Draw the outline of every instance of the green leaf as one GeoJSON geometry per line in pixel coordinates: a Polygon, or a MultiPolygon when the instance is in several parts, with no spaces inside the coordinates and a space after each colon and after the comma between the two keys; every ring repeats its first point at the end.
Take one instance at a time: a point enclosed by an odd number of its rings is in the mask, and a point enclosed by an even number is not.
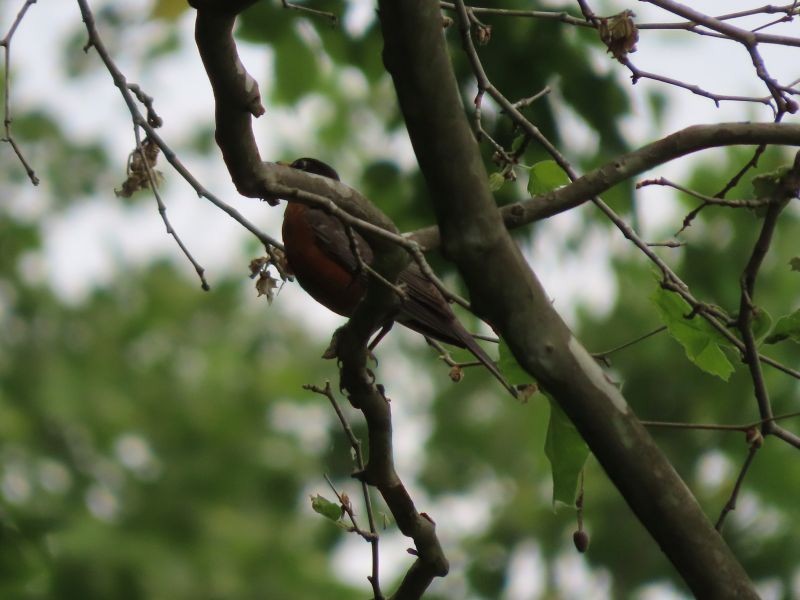
{"type": "Polygon", "coordinates": [[[516,154],[522,147],[527,138],[526,134],[518,134],[514,139],[512,143],[511,150],[511,154],[516,154]]]}
{"type": "Polygon", "coordinates": [[[333,521],[338,521],[341,517],[344,511],[338,502],[333,502],[318,494],[310,497],[312,509],[319,514],[333,521]]]}
{"type": "Polygon", "coordinates": [[[273,101],[279,104],[290,105],[295,103],[306,94],[312,92],[319,86],[320,70],[315,53],[309,46],[295,31],[282,42],[275,55],[275,80],[272,95],[273,101]]]}
{"type": "Polygon", "coordinates": [[[521,385],[535,383],[534,378],[523,369],[516,360],[510,350],[506,342],[501,338],[499,344],[499,354],[498,367],[503,375],[511,385],[521,385]]]}
{"type": "Polygon", "coordinates": [[[671,336],[683,346],[687,356],[694,364],[704,371],[727,381],[734,369],[721,347],[727,341],[710,324],[700,317],[685,318],[691,311],[690,305],[677,294],[658,287],[652,297],[662,320],[667,327],[671,336]]]}
{"type": "Polygon", "coordinates": [[[151,10],[151,18],[158,19],[163,19],[167,21],[174,22],[185,12],[189,9],[189,4],[184,0],[155,0],[155,1],[151,10]]]}
{"type": "Polygon", "coordinates": [[[531,196],[541,195],[554,190],[570,183],[569,179],[566,174],[556,162],[552,160],[545,160],[532,165],[529,171],[530,175],[527,189],[531,196]]]}
{"type": "Polygon", "coordinates": [[[770,314],[764,309],[760,307],[756,307],[754,313],[751,326],[754,337],[759,342],[769,333],[772,326],[773,320],[770,314]]]}
{"type": "Polygon", "coordinates": [[[774,344],[789,339],[800,344],[800,308],[791,313],[780,318],[777,322],[771,334],[765,339],[765,343],[770,344],[774,344]]]}
{"type": "Polygon", "coordinates": [[[589,454],[588,447],[576,428],[554,400],[548,396],[550,403],[551,411],[545,443],[545,453],[551,464],[553,484],[553,502],[554,508],[561,503],[574,508],[578,479],[589,454]]]}
{"type": "Polygon", "coordinates": [[[492,192],[498,191],[502,187],[505,182],[505,178],[501,172],[494,172],[489,175],[489,187],[492,192]]]}
{"type": "Polygon", "coordinates": [[[793,257],[789,262],[791,271],[796,271],[800,272],[800,257],[793,257]]]}

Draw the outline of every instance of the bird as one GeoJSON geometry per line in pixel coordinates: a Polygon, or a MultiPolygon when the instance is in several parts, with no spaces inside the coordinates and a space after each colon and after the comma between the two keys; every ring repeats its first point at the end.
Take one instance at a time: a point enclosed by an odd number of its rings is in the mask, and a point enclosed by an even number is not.
{"type": "MultiPolygon", "coordinates": [[[[347,317],[351,316],[366,292],[368,275],[360,265],[372,263],[374,253],[368,242],[355,230],[349,232],[341,220],[322,209],[297,202],[289,202],[284,214],[282,230],[286,261],[290,272],[304,290],[318,302],[339,315],[347,317]]],[[[513,396],[517,396],[517,389],[509,383],[492,360],[459,321],[442,293],[423,273],[417,264],[412,262],[399,274],[397,282],[406,293],[393,320],[428,338],[469,350],[513,396]]],[[[335,168],[315,158],[305,157],[294,160],[289,166],[314,175],[340,180],[335,168]]],[[[374,346],[392,323],[388,323],[372,344],[374,346]]]]}

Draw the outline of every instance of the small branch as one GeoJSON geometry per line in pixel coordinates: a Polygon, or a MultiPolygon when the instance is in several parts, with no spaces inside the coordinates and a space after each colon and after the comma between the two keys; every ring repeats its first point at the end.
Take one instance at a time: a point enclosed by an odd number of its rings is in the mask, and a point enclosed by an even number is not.
{"type": "Polygon", "coordinates": [[[9,143],[31,182],[35,187],[40,182],[33,169],[24,156],[21,149],[14,139],[11,130],[12,118],[10,104],[10,55],[12,38],[28,10],[38,0],[25,0],[25,1],[4,38],[0,41],[0,45],[5,49],[4,56],[4,76],[3,87],[4,91],[3,106],[4,137],[0,141],[9,143]]]}
{"type": "MultiPolygon", "coordinates": [[[[591,27],[591,25],[579,18],[575,17],[564,11],[547,11],[506,9],[483,7],[471,6],[467,9],[476,14],[484,14],[505,17],[519,17],[558,21],[567,24],[580,27],[591,27]]],[[[440,2],[441,8],[445,10],[456,10],[456,5],[451,2],[440,2]]]]}
{"type": "MultiPolygon", "coordinates": [[[[785,13],[787,17],[796,14],[799,10],[795,1],[791,3],[783,6],[778,6],[768,5],[757,8],[715,16],[714,18],[718,21],[734,20],[740,18],[762,14],[770,14],[785,13]]],[[[670,29],[683,29],[699,33],[702,33],[697,30],[697,23],[693,21],[684,21],[677,23],[660,23],[638,24],[637,29],[657,29],[661,30],[670,29]]]]}
{"type": "MultiPolygon", "coordinates": [[[[366,482],[361,481],[362,492],[369,525],[369,537],[361,534],[371,545],[372,561],[372,574],[368,579],[373,587],[374,600],[380,600],[384,598],[380,587],[379,572],[379,536],[374,516],[369,488],[366,482]]],[[[324,388],[311,384],[305,384],[303,388],[326,397],[332,405],[351,447],[358,472],[363,472],[365,468],[361,442],[355,434],[332,391],[330,382],[326,380],[324,388]]],[[[351,518],[355,526],[354,518],[351,514],[351,518]]]]}
{"type": "Polygon", "coordinates": [[[338,491],[328,475],[326,473],[324,477],[329,486],[337,498],[344,513],[347,514],[351,522],[351,526],[346,526],[346,530],[350,533],[355,533],[362,537],[366,542],[371,542],[375,539],[377,534],[361,529],[358,525],[352,505],[347,495],[338,491]]]}
{"type": "Polygon", "coordinates": [[[513,102],[513,107],[518,110],[521,110],[531,105],[538,100],[550,94],[552,90],[549,86],[545,86],[541,91],[529,97],[521,99],[514,103],[513,102]]]}
{"type": "Polygon", "coordinates": [[[383,284],[394,291],[401,300],[407,297],[406,291],[401,287],[390,282],[367,264],[364,260],[361,254],[359,245],[354,232],[350,225],[345,224],[344,228],[347,235],[352,255],[356,258],[357,268],[356,274],[364,273],[375,278],[383,284]]]}
{"type": "Polygon", "coordinates": [[[316,17],[321,17],[328,20],[332,26],[337,26],[339,18],[334,13],[308,7],[285,0],[282,0],[282,6],[287,9],[290,9],[316,17]]]}
{"type": "MultiPolygon", "coordinates": [[[[376,386],[366,367],[368,353],[367,344],[376,324],[382,323],[395,307],[390,302],[397,299],[390,290],[376,282],[370,282],[366,295],[348,322],[334,334],[336,354],[340,362],[340,386],[346,391],[350,403],[364,414],[368,429],[369,459],[363,470],[356,475],[360,480],[378,489],[392,514],[401,533],[414,541],[413,554],[418,557],[405,575],[393,598],[420,598],[435,577],[445,576],[450,568],[436,533],[435,523],[427,514],[418,512],[410,495],[395,469],[393,453],[391,407],[389,399],[384,395],[382,386],[376,386]]],[[[389,278],[396,277],[403,266],[401,262],[391,272],[383,274],[389,278]]]]}
{"type": "Polygon", "coordinates": [[[767,144],[760,144],[755,150],[752,157],[748,161],[723,187],[714,197],[717,198],[724,198],[730,190],[736,187],[744,175],[751,169],[757,166],[760,157],[767,148],[767,144]]]}
{"type": "Polygon", "coordinates": [[[682,242],[674,240],[669,240],[662,242],[647,242],[647,246],[651,248],[656,247],[677,248],[682,247],[687,245],[686,242],[682,242]]]}
{"type": "MultiPolygon", "coordinates": [[[[753,383],[755,395],[762,418],[767,419],[772,416],[772,412],[769,397],[758,357],[758,347],[752,329],[752,323],[755,307],[753,303],[755,281],[762,262],[768,251],[777,222],[778,216],[783,208],[779,203],[774,203],[768,208],[759,237],[755,244],[750,258],[744,270],[741,280],[741,292],[738,324],[744,345],[744,353],[743,360],[748,365],[753,383]]],[[[769,430],[764,430],[765,435],[769,430]]]]}
{"type": "Polygon", "coordinates": [[[770,434],[799,449],[800,449],[800,436],[784,429],[777,425],[773,425],[770,430],[770,434]]]}
{"type": "Polygon", "coordinates": [[[756,208],[763,207],[771,202],[767,199],[757,199],[727,200],[723,198],[708,196],[685,187],[661,177],[659,178],[644,180],[636,184],[636,189],[640,189],[647,186],[656,185],[670,187],[675,189],[700,200],[709,205],[714,205],[735,208],[756,208]]]}
{"type": "Polygon", "coordinates": [[[484,365],[479,361],[458,362],[454,360],[449,352],[443,345],[436,340],[425,336],[426,342],[439,353],[439,358],[451,368],[449,375],[452,381],[459,382],[463,377],[462,369],[466,368],[484,365]]]}
{"type": "Polygon", "coordinates": [[[273,247],[283,250],[282,244],[260,230],[235,209],[211,193],[201,184],[182,163],[175,153],[158,134],[155,129],[142,114],[137,106],[129,84],[108,53],[97,31],[93,15],[86,0],[77,0],[89,37],[89,41],[86,48],[94,47],[119,90],[132,117],[134,124],[144,130],[148,138],[154,142],[161,150],[168,162],[195,191],[199,197],[204,198],[223,211],[257,237],[269,253],[273,247]]]}
{"type": "Polygon", "coordinates": [[[672,0],[646,0],[646,1],[663,9],[683,17],[742,44],[750,55],[756,74],[764,83],[774,100],[777,114],[797,111],[797,106],[789,103],[785,97],[780,85],[769,74],[757,49],[758,44],[769,39],[776,43],[779,37],[781,45],[794,46],[800,46],[800,39],[756,33],[737,27],[727,22],[716,19],[672,0]]]}
{"type": "Polygon", "coordinates": [[[772,423],[800,416],[800,411],[793,412],[758,420],[753,422],[740,425],[714,424],[706,424],[675,422],[656,421],[640,420],[643,426],[655,428],[664,428],[694,430],[709,430],[747,432],[754,429],[762,427],[765,423],[772,423]]]}
{"type": "MultiPolygon", "coordinates": [[[[159,213],[166,228],[166,232],[173,237],[182,252],[192,265],[196,272],[201,282],[201,288],[205,291],[209,291],[210,287],[204,275],[205,270],[196,260],[183,242],[177,232],[172,226],[167,215],[167,210],[159,192],[157,179],[151,165],[151,161],[146,152],[143,145],[138,127],[134,126],[134,134],[136,142],[136,151],[140,157],[145,168],[150,188],[156,201],[159,213]]],[[[149,145],[150,141],[147,137],[144,142],[149,145]]]]}
{"type": "Polygon", "coordinates": [[[735,510],[738,497],[745,477],[757,452],[761,446],[763,439],[759,437],[760,442],[754,442],[750,444],[748,454],[738,476],[729,498],[722,510],[716,522],[715,527],[717,531],[721,531],[725,520],[729,512],[735,510]]]}
{"type": "MultiPolygon", "coordinates": [[[[793,167],[781,180],[770,198],[771,202],[767,209],[758,238],[755,243],[749,260],[742,273],[738,325],[744,344],[744,360],[749,368],[761,417],[767,419],[772,416],[772,410],[758,355],[758,348],[752,328],[752,322],[756,308],[754,304],[755,284],[762,264],[770,247],[780,214],[787,204],[788,199],[796,197],[800,188],[800,151],[795,156],[793,167]]],[[[771,432],[771,421],[762,425],[762,432],[765,436],[771,432]]]]}
{"type": "Polygon", "coordinates": [[[163,120],[158,115],[155,110],[153,98],[145,93],[138,84],[128,84],[128,88],[145,107],[147,112],[147,120],[148,124],[155,128],[159,128],[163,124],[163,120]]]}
{"type": "Polygon", "coordinates": [[[724,101],[745,102],[757,103],[771,106],[770,97],[758,97],[720,94],[710,92],[694,84],[689,84],[682,81],[655,73],[642,70],[637,67],[626,57],[619,57],[618,61],[630,70],[632,83],[635,85],[639,79],[649,79],[687,90],[695,94],[709,99],[713,101],[716,107],[720,107],[720,102],[724,101]]]}
{"type": "MultiPolygon", "coordinates": [[[[693,209],[684,217],[681,229],[675,233],[676,236],[681,234],[684,230],[688,228],[701,211],[710,205],[714,205],[732,208],[756,208],[766,206],[771,201],[764,199],[726,200],[722,197],[716,196],[709,196],[702,194],[661,177],[642,181],[636,184],[636,189],[640,189],[647,186],[656,185],[671,187],[695,198],[702,200],[702,204],[693,209]]],[[[722,191],[727,193],[727,187],[722,191]]]]}
{"type": "Polygon", "coordinates": [[[606,362],[608,357],[612,354],[632,346],[653,336],[666,330],[667,326],[661,326],[636,338],[606,351],[598,353],[593,353],[592,356],[597,360],[606,362]]]}

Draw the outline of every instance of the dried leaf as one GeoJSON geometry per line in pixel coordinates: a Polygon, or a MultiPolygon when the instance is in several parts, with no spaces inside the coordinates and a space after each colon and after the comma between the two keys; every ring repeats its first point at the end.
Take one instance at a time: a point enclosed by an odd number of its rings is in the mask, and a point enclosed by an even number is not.
{"type": "Polygon", "coordinates": [[[129,156],[127,168],[127,178],[119,189],[114,190],[117,197],[129,198],[138,191],[150,188],[151,173],[156,187],[163,181],[163,174],[155,168],[160,150],[156,143],[146,137],[139,148],[135,149],[129,156]]]}
{"type": "Polygon", "coordinates": [[[636,44],[638,41],[638,30],[633,19],[634,13],[630,10],[625,10],[618,14],[610,17],[599,19],[598,28],[601,39],[606,45],[610,53],[618,60],[624,59],[628,54],[636,51],[636,44]]]}
{"type": "Polygon", "coordinates": [[[268,271],[262,271],[256,284],[256,289],[258,293],[258,297],[265,296],[269,304],[271,304],[274,298],[274,291],[280,282],[270,275],[268,271]]]}

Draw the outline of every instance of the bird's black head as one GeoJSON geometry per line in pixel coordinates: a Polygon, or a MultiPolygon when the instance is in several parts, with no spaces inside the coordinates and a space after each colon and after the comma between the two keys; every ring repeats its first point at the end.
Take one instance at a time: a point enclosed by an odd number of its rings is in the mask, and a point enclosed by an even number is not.
{"type": "Polygon", "coordinates": [[[294,161],[289,165],[293,168],[305,171],[306,172],[338,180],[340,179],[338,174],[332,167],[321,161],[314,158],[304,157],[294,161]]]}

